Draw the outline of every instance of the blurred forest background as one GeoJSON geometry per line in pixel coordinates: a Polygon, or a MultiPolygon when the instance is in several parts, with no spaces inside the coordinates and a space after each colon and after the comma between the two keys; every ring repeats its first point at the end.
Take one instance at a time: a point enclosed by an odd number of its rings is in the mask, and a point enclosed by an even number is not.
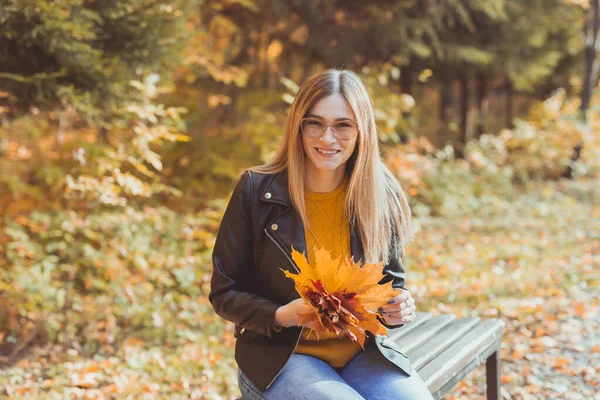
{"type": "MultiPolygon", "coordinates": [[[[230,399],[238,396],[231,324],[216,318],[207,299],[211,268],[210,255],[219,221],[239,171],[270,159],[280,139],[286,112],[300,83],[312,73],[328,67],[353,69],[364,79],[374,100],[384,158],[409,195],[418,233],[405,257],[409,285],[420,311],[501,318],[508,324],[501,354],[504,399],[594,398],[600,386],[600,328],[598,287],[600,259],[600,90],[600,0],[378,0],[374,1],[306,0],[0,0],[0,398],[167,398],[230,399]]],[[[481,399],[485,390],[483,368],[468,376],[447,398],[481,399]]]]}

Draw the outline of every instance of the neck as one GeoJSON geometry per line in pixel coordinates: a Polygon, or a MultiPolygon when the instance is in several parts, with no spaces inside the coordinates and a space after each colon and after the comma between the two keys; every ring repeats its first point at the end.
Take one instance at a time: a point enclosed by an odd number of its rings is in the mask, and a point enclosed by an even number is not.
{"type": "Polygon", "coordinates": [[[324,193],[329,192],[337,188],[343,181],[345,174],[345,168],[340,167],[332,171],[322,171],[307,166],[305,177],[306,178],[305,183],[308,190],[318,193],[324,193]]]}

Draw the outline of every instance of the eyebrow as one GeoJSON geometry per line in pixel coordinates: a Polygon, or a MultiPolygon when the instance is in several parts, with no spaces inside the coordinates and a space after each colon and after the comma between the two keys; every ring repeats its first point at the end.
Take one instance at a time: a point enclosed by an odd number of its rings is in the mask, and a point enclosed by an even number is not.
{"type": "MultiPolygon", "coordinates": [[[[346,120],[356,122],[352,119],[347,117],[340,117],[342,118],[337,118],[333,121],[344,121],[346,120]]],[[[307,114],[306,117],[310,117],[317,118],[324,120],[325,120],[325,118],[321,116],[314,114],[307,114]]]]}

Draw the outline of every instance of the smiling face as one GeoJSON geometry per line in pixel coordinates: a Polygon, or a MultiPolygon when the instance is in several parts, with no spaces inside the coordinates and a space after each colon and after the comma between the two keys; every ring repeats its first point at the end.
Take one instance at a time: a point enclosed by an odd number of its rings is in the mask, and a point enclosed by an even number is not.
{"type": "MultiPolygon", "coordinates": [[[[304,152],[306,156],[306,170],[308,177],[314,177],[324,174],[328,175],[332,174],[337,177],[342,177],[345,170],[346,163],[355,149],[358,133],[353,138],[346,140],[341,140],[335,137],[331,128],[327,128],[323,135],[317,138],[310,138],[302,133],[302,140],[304,152]]],[[[344,119],[348,120],[356,121],[355,115],[343,96],[339,94],[335,94],[323,98],[318,101],[310,108],[305,117],[312,117],[320,119],[325,124],[334,125],[344,121],[344,119]]]]}

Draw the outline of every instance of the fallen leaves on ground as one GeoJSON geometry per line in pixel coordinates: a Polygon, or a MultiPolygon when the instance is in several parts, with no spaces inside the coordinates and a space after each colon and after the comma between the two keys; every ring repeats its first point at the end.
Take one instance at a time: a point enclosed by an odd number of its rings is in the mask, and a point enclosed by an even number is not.
{"type": "MultiPolygon", "coordinates": [[[[407,280],[418,283],[410,288],[422,311],[429,311],[435,314],[452,313],[458,316],[499,317],[507,323],[501,349],[501,393],[503,399],[595,399],[600,385],[600,299],[598,295],[600,278],[600,210],[596,205],[600,187],[599,182],[578,182],[560,181],[552,183],[532,183],[510,209],[488,216],[471,216],[450,220],[433,220],[423,223],[423,229],[418,235],[430,248],[416,244],[410,257],[414,261],[407,280]],[[447,294],[433,295],[436,289],[450,287],[447,294]],[[423,254],[436,254],[429,262],[423,254]]],[[[447,395],[447,399],[485,399],[485,365],[481,365],[447,395]]]]}
{"type": "MultiPolygon", "coordinates": [[[[406,255],[407,285],[416,301],[418,310],[435,314],[450,313],[460,317],[500,318],[507,324],[501,350],[501,393],[503,399],[594,399],[600,386],[600,301],[598,297],[600,277],[600,210],[596,204],[600,194],[600,182],[576,182],[561,181],[528,185],[510,208],[497,210],[494,214],[417,220],[420,230],[406,255]]],[[[178,317],[182,320],[203,321],[195,337],[167,343],[154,343],[150,337],[131,336],[113,347],[107,346],[92,358],[83,356],[81,352],[58,346],[33,349],[25,359],[0,370],[0,396],[12,399],[46,399],[85,398],[89,399],[148,398],[234,399],[239,397],[233,347],[232,325],[216,318],[209,307],[201,307],[178,317]]],[[[447,394],[444,399],[485,399],[485,366],[481,365],[447,394]]],[[[198,303],[207,304],[203,297],[198,303]]]]}

